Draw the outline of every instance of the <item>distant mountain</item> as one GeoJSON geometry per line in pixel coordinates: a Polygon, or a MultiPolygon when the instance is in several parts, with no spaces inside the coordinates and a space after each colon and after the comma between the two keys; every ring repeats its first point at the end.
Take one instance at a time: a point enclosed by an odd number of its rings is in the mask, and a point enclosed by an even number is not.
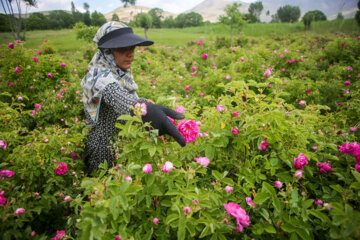
{"type": "MultiPolygon", "coordinates": [[[[138,6],[127,6],[126,8],[124,7],[119,7],[108,13],[104,14],[104,15],[108,22],[109,21],[112,19],[112,15],[115,13],[117,14],[121,22],[129,22],[132,20],[134,20],[135,16],[140,13],[146,13],[151,10],[151,8],[138,6]]],[[[176,14],[164,11],[163,14],[164,17],[167,17],[171,16],[176,17],[176,14]]]]}
{"type": "MultiPolygon", "coordinates": [[[[354,17],[357,10],[357,4],[358,0],[260,0],[263,4],[264,8],[260,17],[261,21],[269,22],[271,19],[271,15],[275,14],[280,7],[285,5],[298,6],[300,7],[302,17],[306,12],[313,10],[319,10],[323,12],[327,16],[329,20],[335,19],[338,13],[338,12],[342,12],[345,18],[349,18],[354,17]],[[270,14],[269,16],[266,16],[266,12],[269,10],[270,14]]],[[[204,19],[204,21],[217,22],[219,16],[224,14],[225,6],[234,2],[233,0],[204,0],[204,1],[192,8],[185,12],[190,12],[194,11],[202,15],[204,19]]],[[[242,3],[240,10],[243,13],[248,13],[248,8],[250,4],[239,1],[236,1],[242,3]]]]}

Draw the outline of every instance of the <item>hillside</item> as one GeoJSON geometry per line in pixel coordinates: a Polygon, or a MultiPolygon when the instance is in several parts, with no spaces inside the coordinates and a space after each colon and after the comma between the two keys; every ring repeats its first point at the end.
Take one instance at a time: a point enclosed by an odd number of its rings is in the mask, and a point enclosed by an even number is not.
{"type": "MultiPolygon", "coordinates": [[[[115,12],[119,17],[120,21],[127,22],[129,22],[134,19],[135,16],[140,13],[144,12],[146,13],[151,10],[151,8],[139,6],[129,6],[127,7],[119,7],[108,13],[104,14],[104,15],[108,22],[109,21],[112,19],[112,16],[115,12]]],[[[168,17],[171,16],[176,17],[176,14],[164,11],[163,14],[164,17],[168,17]]]]}
{"type": "MultiPolygon", "coordinates": [[[[275,14],[278,8],[285,5],[299,6],[301,11],[301,15],[305,14],[307,11],[316,10],[321,10],[327,16],[329,20],[335,19],[338,12],[342,12],[345,18],[349,18],[354,17],[357,10],[357,0],[319,0],[315,1],[311,0],[262,0],[263,5],[264,9],[260,17],[262,21],[269,22],[271,19],[271,15],[275,14]],[[269,16],[266,16],[266,12],[269,10],[270,14],[269,16]]],[[[190,12],[194,11],[202,15],[205,21],[216,22],[220,15],[224,14],[224,10],[227,4],[231,4],[235,1],[229,0],[230,1],[214,0],[204,0],[204,1],[192,8],[185,12],[190,12]]],[[[242,2],[242,6],[239,10],[243,13],[247,13],[250,4],[242,2]]]]}

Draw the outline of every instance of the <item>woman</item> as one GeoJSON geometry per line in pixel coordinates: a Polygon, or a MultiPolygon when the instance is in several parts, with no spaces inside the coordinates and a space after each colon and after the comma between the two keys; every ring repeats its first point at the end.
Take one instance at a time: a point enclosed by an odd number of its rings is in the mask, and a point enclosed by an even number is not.
{"type": "Polygon", "coordinates": [[[94,56],[88,66],[89,71],[82,80],[81,85],[83,89],[83,100],[85,112],[88,121],[88,125],[92,127],[88,134],[88,137],[85,148],[85,162],[89,172],[96,170],[100,164],[106,160],[109,167],[113,166],[114,157],[109,142],[109,138],[119,131],[114,127],[119,116],[125,114],[131,114],[130,107],[138,103],[145,103],[147,106],[147,114],[141,119],[145,122],[150,122],[153,127],[159,130],[159,135],[168,134],[172,136],[181,146],[185,146],[185,140],[175,127],[171,123],[167,116],[177,119],[183,119],[184,116],[166,107],[160,105],[156,105],[153,101],[138,97],[136,93],[138,87],[134,81],[131,72],[131,65],[134,59],[134,51],[136,46],[148,46],[153,44],[153,42],[134,34],[131,28],[122,23],[113,21],[105,24],[99,28],[93,40],[97,45],[99,50],[94,56]]]}

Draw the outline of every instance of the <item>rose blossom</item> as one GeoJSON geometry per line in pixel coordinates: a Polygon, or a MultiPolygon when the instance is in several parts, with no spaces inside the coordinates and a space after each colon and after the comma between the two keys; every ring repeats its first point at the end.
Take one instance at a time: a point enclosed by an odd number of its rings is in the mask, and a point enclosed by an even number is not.
{"type": "Polygon", "coordinates": [[[0,140],[0,149],[1,147],[4,151],[7,147],[7,142],[6,144],[5,140],[0,140]]]}
{"type": "Polygon", "coordinates": [[[269,69],[267,69],[264,74],[265,77],[270,77],[271,73],[271,70],[269,69]]]}
{"type": "Polygon", "coordinates": [[[225,107],[221,105],[217,105],[217,107],[216,108],[219,113],[221,113],[225,111],[225,107]]]}
{"type": "Polygon", "coordinates": [[[8,45],[9,48],[14,49],[14,44],[10,42],[8,45]]]}
{"type": "Polygon", "coordinates": [[[7,199],[3,196],[4,192],[5,191],[1,191],[0,194],[0,206],[3,206],[7,201],[7,199]]]}
{"type": "Polygon", "coordinates": [[[53,74],[52,73],[48,73],[48,77],[52,78],[53,76],[53,74]]]}
{"type": "Polygon", "coordinates": [[[60,162],[59,161],[58,166],[55,170],[55,171],[57,175],[64,175],[68,170],[67,164],[66,163],[62,163],[60,162]]]}
{"type": "Polygon", "coordinates": [[[299,180],[302,176],[303,172],[299,170],[295,172],[295,177],[299,178],[299,180]]]}
{"type": "Polygon", "coordinates": [[[143,168],[143,172],[147,173],[151,173],[152,171],[152,165],[150,164],[145,164],[143,168]]]}
{"type": "Polygon", "coordinates": [[[304,154],[300,153],[298,156],[298,158],[294,158],[294,167],[297,169],[304,169],[304,166],[308,164],[307,158],[304,154]]]}
{"type": "Polygon", "coordinates": [[[163,172],[171,172],[173,169],[173,164],[171,162],[167,161],[166,161],[164,165],[163,165],[161,169],[162,169],[163,172]]]}
{"type": "Polygon", "coordinates": [[[116,240],[122,240],[121,236],[119,235],[117,235],[115,239],[116,240]]]}
{"type": "Polygon", "coordinates": [[[306,101],[305,100],[301,100],[299,103],[299,104],[301,107],[305,107],[306,103],[306,101]]]}
{"type": "Polygon", "coordinates": [[[231,115],[234,117],[238,117],[239,116],[239,112],[235,112],[231,115]]]}
{"type": "Polygon", "coordinates": [[[195,121],[191,120],[183,120],[178,124],[177,128],[181,134],[184,138],[186,143],[187,143],[191,142],[195,140],[199,133],[199,128],[195,121]]]}
{"type": "Polygon", "coordinates": [[[67,64],[63,62],[59,65],[64,68],[66,65],[67,64]]]}
{"type": "Polygon", "coordinates": [[[24,213],[25,211],[25,209],[23,208],[19,208],[17,209],[16,209],[15,213],[18,215],[20,215],[24,213]]]}
{"type": "Polygon", "coordinates": [[[184,88],[185,91],[189,91],[191,87],[192,86],[188,85],[184,88]]]}
{"type": "Polygon", "coordinates": [[[323,205],[323,201],[322,201],[317,198],[316,198],[314,202],[315,205],[323,205]]]}
{"type": "Polygon", "coordinates": [[[251,197],[247,197],[245,198],[246,202],[249,206],[256,207],[256,204],[252,202],[252,198],[251,197]]]}
{"type": "Polygon", "coordinates": [[[68,202],[69,200],[70,202],[71,198],[68,194],[66,197],[65,195],[64,201],[68,202]]]}
{"type": "Polygon", "coordinates": [[[199,203],[200,202],[196,199],[194,199],[193,202],[193,204],[198,205],[199,203]]]}
{"type": "Polygon", "coordinates": [[[356,143],[358,142],[354,142],[349,144],[345,143],[341,145],[339,147],[338,145],[339,151],[340,151],[344,154],[353,154],[355,150],[359,148],[360,146],[356,143]]]}
{"type": "Polygon", "coordinates": [[[320,169],[320,171],[324,173],[331,172],[332,170],[332,168],[330,164],[325,162],[323,163],[319,162],[316,164],[320,169]]]}
{"type": "Polygon", "coordinates": [[[21,68],[20,67],[16,67],[15,70],[15,72],[21,72],[21,68]]]}
{"type": "Polygon", "coordinates": [[[206,157],[197,157],[199,158],[194,157],[195,161],[202,165],[203,167],[207,167],[210,162],[210,160],[206,157]]]}
{"type": "Polygon", "coordinates": [[[244,226],[249,226],[249,223],[250,219],[245,210],[240,207],[240,205],[232,202],[230,202],[228,203],[223,205],[226,210],[228,215],[232,214],[231,215],[236,218],[238,227],[236,230],[238,231],[242,231],[244,226]]]}
{"type": "Polygon", "coordinates": [[[159,223],[159,219],[158,218],[154,218],[153,221],[153,223],[157,225],[159,223]]]}
{"type": "Polygon", "coordinates": [[[225,192],[232,192],[234,188],[229,185],[228,184],[225,188],[225,192]]]}
{"type": "Polygon", "coordinates": [[[4,169],[0,171],[0,176],[4,176],[5,177],[10,178],[14,176],[15,172],[12,171],[7,169],[4,169]]]}
{"type": "Polygon", "coordinates": [[[182,113],[186,112],[184,107],[182,106],[178,106],[175,108],[175,112],[176,111],[180,113],[182,113]]]}
{"type": "Polygon", "coordinates": [[[268,148],[269,144],[270,143],[266,142],[266,139],[268,138],[264,137],[263,142],[262,140],[258,148],[259,150],[264,151],[268,148]]]}
{"type": "Polygon", "coordinates": [[[126,181],[132,181],[132,180],[131,176],[127,176],[123,179],[126,181]]]}
{"type": "Polygon", "coordinates": [[[238,135],[239,134],[239,130],[237,128],[233,128],[231,131],[234,135],[238,135]]]}
{"type": "Polygon", "coordinates": [[[202,56],[202,58],[206,60],[208,57],[208,56],[205,52],[202,56]]]}
{"type": "Polygon", "coordinates": [[[189,213],[191,209],[189,208],[191,207],[187,206],[186,207],[185,206],[183,210],[185,214],[189,213]]]}
{"type": "Polygon", "coordinates": [[[139,109],[141,112],[141,116],[146,116],[147,114],[147,105],[144,103],[136,103],[134,107],[137,109],[139,109]]]}
{"type": "Polygon", "coordinates": [[[41,106],[40,104],[35,104],[35,109],[38,110],[42,107],[41,106]]]}
{"type": "Polygon", "coordinates": [[[283,183],[279,181],[274,181],[274,184],[276,188],[281,189],[283,185],[283,183]]]}

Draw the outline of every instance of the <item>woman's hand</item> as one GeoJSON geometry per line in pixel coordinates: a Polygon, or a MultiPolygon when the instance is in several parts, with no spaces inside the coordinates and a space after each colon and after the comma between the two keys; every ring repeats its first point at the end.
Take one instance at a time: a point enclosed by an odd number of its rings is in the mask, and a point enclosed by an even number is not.
{"type": "Polygon", "coordinates": [[[147,102],[151,104],[155,104],[155,102],[153,100],[149,99],[147,99],[147,102]]]}

